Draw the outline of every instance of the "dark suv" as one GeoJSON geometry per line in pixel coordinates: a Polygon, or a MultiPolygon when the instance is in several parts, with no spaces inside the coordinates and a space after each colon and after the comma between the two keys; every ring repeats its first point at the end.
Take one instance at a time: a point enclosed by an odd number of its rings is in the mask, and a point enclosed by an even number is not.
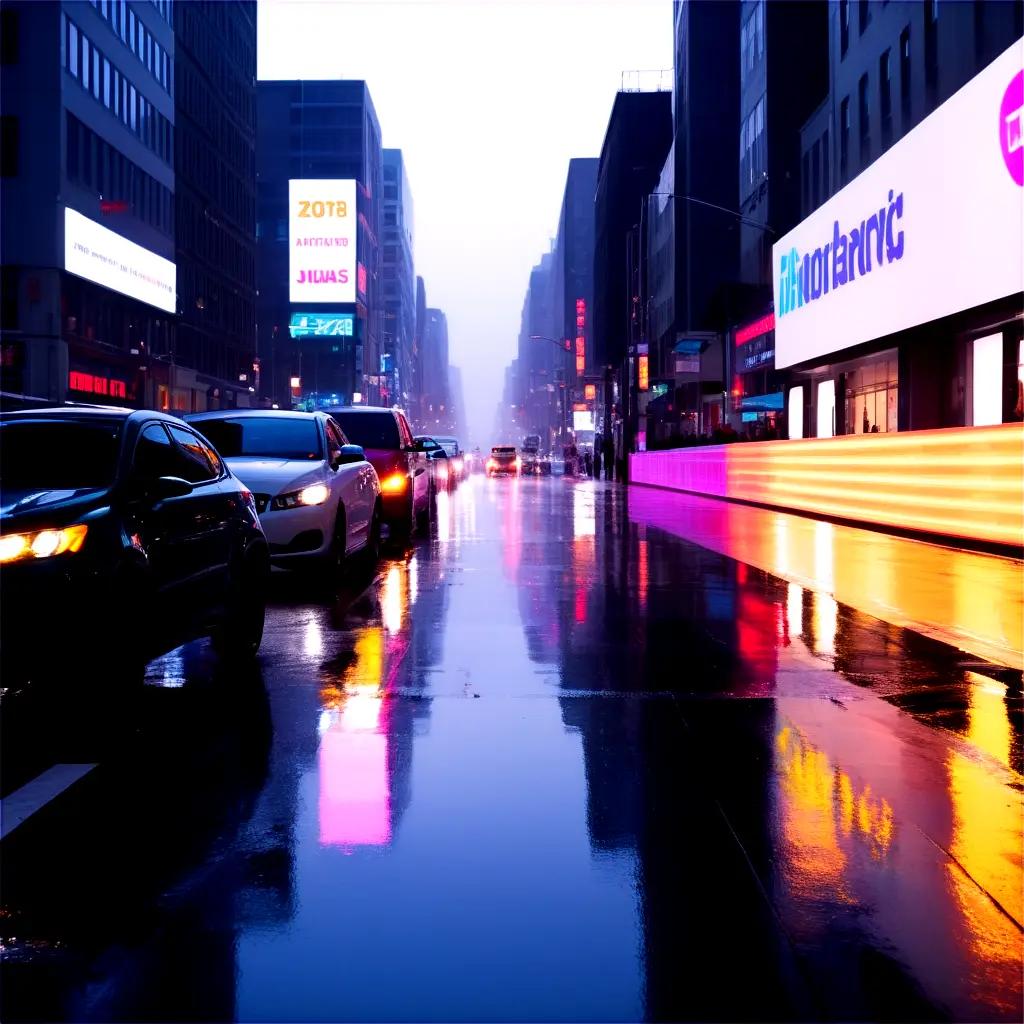
{"type": "Polygon", "coordinates": [[[211,634],[222,653],[241,657],[254,655],[262,638],[269,556],[251,493],[235,478],[209,443],[180,420],[157,412],[79,407],[7,413],[0,416],[0,654],[5,686],[65,677],[75,682],[84,668],[100,668],[109,682],[140,681],[145,662],[193,638],[211,634]]]}
{"type": "Polygon", "coordinates": [[[409,534],[416,524],[424,525],[429,521],[431,480],[427,455],[415,440],[405,415],[398,410],[364,406],[351,406],[324,410],[337,422],[350,442],[363,448],[366,456],[377,472],[380,482],[384,521],[391,530],[403,534],[409,534]]]}

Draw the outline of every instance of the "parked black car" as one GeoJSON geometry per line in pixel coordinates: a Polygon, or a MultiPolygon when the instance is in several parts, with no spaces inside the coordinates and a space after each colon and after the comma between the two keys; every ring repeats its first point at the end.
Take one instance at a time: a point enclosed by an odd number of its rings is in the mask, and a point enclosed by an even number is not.
{"type": "Polygon", "coordinates": [[[99,668],[107,684],[140,681],[145,662],[189,640],[208,634],[227,657],[252,657],[261,644],[270,556],[250,491],[236,479],[207,441],[178,419],[156,412],[77,407],[4,413],[0,418],[0,667],[5,686],[59,679],[64,672],[79,680],[85,668],[99,668]]]}

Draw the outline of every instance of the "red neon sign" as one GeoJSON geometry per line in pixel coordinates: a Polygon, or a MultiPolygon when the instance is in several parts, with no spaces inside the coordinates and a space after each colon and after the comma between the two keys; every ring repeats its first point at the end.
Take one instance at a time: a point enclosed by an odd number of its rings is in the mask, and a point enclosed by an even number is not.
{"type": "Polygon", "coordinates": [[[81,391],[104,396],[123,398],[127,398],[127,391],[126,382],[116,379],[111,379],[77,371],[69,371],[69,390],[81,391]]]}
{"type": "Polygon", "coordinates": [[[580,298],[576,300],[576,309],[577,315],[585,315],[586,308],[586,304],[584,299],[580,298]]]}
{"type": "Polygon", "coordinates": [[[585,355],[585,336],[579,335],[576,339],[576,354],[579,358],[585,355]]]}
{"type": "Polygon", "coordinates": [[[576,360],[576,370],[577,374],[583,374],[585,371],[585,357],[581,355],[577,355],[576,360]]]}
{"type": "Polygon", "coordinates": [[[738,329],[735,334],[735,344],[738,346],[775,329],[775,313],[770,313],[753,322],[738,329]]]}

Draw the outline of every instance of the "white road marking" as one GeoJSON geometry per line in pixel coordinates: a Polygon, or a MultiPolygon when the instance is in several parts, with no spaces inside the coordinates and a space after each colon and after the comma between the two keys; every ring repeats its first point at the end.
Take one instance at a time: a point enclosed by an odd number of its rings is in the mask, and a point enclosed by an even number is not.
{"type": "Polygon", "coordinates": [[[96,767],[96,763],[86,764],[56,764],[16,791],[0,801],[0,841],[25,821],[96,767]]]}

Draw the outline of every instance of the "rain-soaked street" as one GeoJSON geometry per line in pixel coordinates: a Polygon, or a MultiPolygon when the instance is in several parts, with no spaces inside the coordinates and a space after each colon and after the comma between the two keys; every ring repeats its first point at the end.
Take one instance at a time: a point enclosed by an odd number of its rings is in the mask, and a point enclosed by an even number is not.
{"type": "Polygon", "coordinates": [[[1015,1021],[1022,1019],[1022,748],[1020,563],[663,491],[565,479],[472,480],[440,500],[430,536],[353,576],[339,595],[317,595],[306,578],[277,575],[258,669],[248,678],[224,678],[206,644],[193,644],[151,664],[139,707],[98,715],[83,673],[81,698],[5,706],[2,873],[3,1020],[493,1020],[774,1019],[1015,1021]],[[35,780],[62,778],[68,787],[12,829],[35,780]]]}

